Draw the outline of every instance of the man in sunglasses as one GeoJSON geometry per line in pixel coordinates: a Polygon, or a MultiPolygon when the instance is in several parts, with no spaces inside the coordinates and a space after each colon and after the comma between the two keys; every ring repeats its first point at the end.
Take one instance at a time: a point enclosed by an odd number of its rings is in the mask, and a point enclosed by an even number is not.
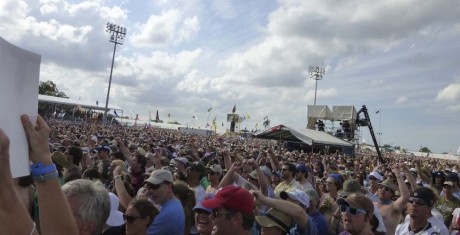
{"type": "Polygon", "coordinates": [[[144,181],[144,187],[148,189],[149,198],[154,201],[155,204],[161,206],[160,213],[155,218],[152,225],[148,229],[148,234],[162,235],[175,234],[184,234],[185,226],[185,214],[180,200],[175,197],[173,191],[173,176],[170,170],[159,169],[154,171],[153,171],[148,179],[144,181]]]}
{"type": "Polygon", "coordinates": [[[362,194],[351,194],[344,198],[338,198],[337,202],[342,215],[342,220],[344,228],[350,235],[369,235],[373,234],[371,227],[371,221],[373,214],[374,210],[374,206],[371,200],[367,197],[362,194]]]}
{"type": "Polygon", "coordinates": [[[438,235],[449,234],[448,228],[441,223],[437,222],[433,223],[433,219],[438,220],[431,215],[431,211],[435,202],[435,195],[433,191],[429,188],[424,187],[420,187],[415,190],[411,194],[408,201],[407,207],[407,212],[410,218],[407,222],[398,225],[396,229],[395,234],[400,235],[408,235],[412,234],[423,235],[438,235]]]}
{"type": "Polygon", "coordinates": [[[250,235],[254,224],[255,219],[253,211],[254,209],[254,201],[252,195],[246,190],[240,187],[231,185],[219,189],[213,198],[204,200],[201,203],[202,206],[212,210],[213,227],[212,232],[213,235],[236,235],[234,234],[243,235],[250,235]]]}
{"type": "Polygon", "coordinates": [[[412,177],[412,175],[409,171],[407,167],[403,166],[402,165],[402,169],[399,165],[394,165],[391,170],[395,177],[397,181],[397,185],[395,185],[393,180],[389,178],[380,183],[378,193],[379,201],[375,203],[380,211],[386,228],[387,234],[394,234],[396,227],[401,220],[402,212],[405,208],[408,199],[410,195],[409,189],[405,183],[401,173],[403,169],[406,177],[412,177]],[[397,200],[393,201],[392,199],[395,193],[397,187],[399,187],[400,196],[397,200]]]}

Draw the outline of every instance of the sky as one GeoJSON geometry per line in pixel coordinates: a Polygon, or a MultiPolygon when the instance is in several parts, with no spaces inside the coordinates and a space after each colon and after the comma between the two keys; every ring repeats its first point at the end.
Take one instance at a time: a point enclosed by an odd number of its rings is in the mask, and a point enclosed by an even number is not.
{"type": "MultiPolygon", "coordinates": [[[[138,114],[142,120],[147,120],[151,111],[153,118],[157,109],[162,120],[175,120],[181,123],[203,127],[216,116],[217,123],[227,125],[226,116],[236,104],[236,114],[251,116],[240,126],[252,130],[257,124],[259,128],[268,114],[272,126],[282,124],[296,128],[306,128],[308,105],[314,105],[315,81],[308,72],[309,65],[324,67],[326,71],[322,80],[317,82],[317,105],[326,105],[331,108],[336,105],[367,106],[375,132],[381,132],[379,143],[400,146],[412,150],[425,146],[437,153],[446,152],[457,153],[460,143],[460,3],[456,0],[388,0],[384,1],[358,0],[343,1],[321,0],[133,0],[41,0],[37,1],[1,0],[0,5],[0,36],[11,43],[42,55],[40,81],[54,81],[59,89],[73,98],[105,105],[114,44],[109,41],[110,36],[105,26],[109,22],[128,28],[123,45],[117,45],[110,95],[109,104],[121,107],[125,115],[138,114]],[[191,120],[194,114],[199,118],[195,121],[191,120]],[[206,112],[212,106],[211,113],[206,112]]],[[[370,143],[371,139],[367,129],[362,129],[361,141],[370,143]]],[[[326,121],[326,126],[339,127],[338,122],[326,121]]]]}

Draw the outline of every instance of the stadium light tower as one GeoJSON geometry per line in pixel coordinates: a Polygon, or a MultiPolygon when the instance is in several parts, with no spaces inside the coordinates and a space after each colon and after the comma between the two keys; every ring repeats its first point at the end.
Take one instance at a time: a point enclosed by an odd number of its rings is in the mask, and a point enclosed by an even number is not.
{"type": "Polygon", "coordinates": [[[111,35],[109,41],[113,43],[114,43],[114,47],[112,61],[110,75],[108,88],[106,101],[103,119],[104,124],[108,123],[107,122],[107,115],[109,98],[111,85],[112,75],[114,63],[114,60],[116,49],[117,44],[123,45],[125,34],[126,36],[127,29],[118,25],[111,23],[107,23],[106,28],[106,33],[107,31],[111,35]]]}
{"type": "Polygon", "coordinates": [[[309,66],[309,73],[311,78],[315,80],[316,80],[315,89],[315,95],[314,104],[316,107],[316,100],[317,88],[317,84],[318,80],[322,80],[323,76],[325,73],[325,68],[317,66],[309,66]]]}

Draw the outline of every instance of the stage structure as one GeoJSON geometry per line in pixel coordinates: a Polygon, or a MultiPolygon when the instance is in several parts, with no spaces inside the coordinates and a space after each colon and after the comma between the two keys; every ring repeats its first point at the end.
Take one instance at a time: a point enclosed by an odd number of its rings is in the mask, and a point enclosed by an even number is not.
{"type": "Polygon", "coordinates": [[[338,138],[353,142],[357,141],[356,138],[360,136],[356,133],[355,133],[357,129],[355,121],[357,112],[355,106],[346,106],[342,105],[334,106],[333,105],[331,110],[327,105],[309,105],[307,112],[307,129],[317,130],[321,131],[325,131],[333,135],[338,138]],[[332,127],[326,127],[324,121],[330,121],[332,127]],[[336,122],[340,122],[338,126],[336,122]]]}

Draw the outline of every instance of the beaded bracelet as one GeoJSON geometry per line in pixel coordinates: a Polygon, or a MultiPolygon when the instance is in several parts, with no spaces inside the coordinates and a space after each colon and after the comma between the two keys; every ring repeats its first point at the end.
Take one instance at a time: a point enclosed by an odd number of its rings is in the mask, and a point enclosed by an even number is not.
{"type": "Polygon", "coordinates": [[[45,174],[34,176],[33,177],[36,182],[43,182],[51,179],[58,178],[58,172],[56,171],[52,172],[50,172],[45,174]]]}

